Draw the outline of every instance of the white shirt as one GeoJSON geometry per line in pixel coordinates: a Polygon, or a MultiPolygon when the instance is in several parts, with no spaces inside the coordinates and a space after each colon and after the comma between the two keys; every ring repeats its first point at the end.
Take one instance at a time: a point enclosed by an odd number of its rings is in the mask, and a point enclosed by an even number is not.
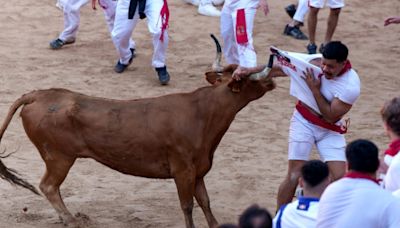
{"type": "MultiPolygon", "coordinates": [[[[308,86],[302,77],[307,68],[311,68],[316,76],[322,73],[322,70],[318,67],[309,63],[312,59],[321,58],[322,54],[317,54],[311,55],[292,52],[287,52],[279,50],[280,54],[290,59],[290,64],[284,65],[279,61],[278,62],[282,67],[282,71],[289,76],[291,80],[290,87],[290,94],[307,105],[317,112],[321,113],[314,97],[308,86]]],[[[338,77],[331,79],[326,79],[323,75],[321,78],[321,93],[329,102],[336,98],[337,98],[343,102],[352,105],[356,101],[360,94],[361,83],[358,75],[352,68],[349,71],[338,77]]]]}
{"type": "Polygon", "coordinates": [[[286,205],[281,207],[281,208],[275,217],[273,221],[273,228],[312,228],[316,227],[316,220],[318,209],[319,199],[314,198],[300,197],[299,200],[294,201],[286,205]]]}
{"type": "MultiPolygon", "coordinates": [[[[395,155],[391,161],[388,169],[386,174],[384,178],[384,183],[385,189],[389,190],[389,191],[393,192],[397,190],[400,190],[400,153],[397,153],[397,155],[395,155]]],[[[399,215],[400,217],[400,213],[399,211],[399,215]]]]}
{"type": "Polygon", "coordinates": [[[320,201],[317,219],[317,227],[324,228],[329,228],[333,227],[342,228],[352,227],[359,228],[396,228],[400,227],[400,200],[394,197],[390,192],[383,189],[377,184],[370,180],[359,178],[351,178],[345,177],[329,185],[322,195],[320,201]]]}

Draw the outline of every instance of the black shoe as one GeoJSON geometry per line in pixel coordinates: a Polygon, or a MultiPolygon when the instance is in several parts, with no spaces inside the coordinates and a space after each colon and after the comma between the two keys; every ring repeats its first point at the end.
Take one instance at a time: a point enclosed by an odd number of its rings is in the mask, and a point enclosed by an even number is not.
{"type": "Polygon", "coordinates": [[[313,44],[311,44],[311,43],[307,45],[307,48],[308,54],[316,54],[317,49],[317,45],[313,44]]]}
{"type": "Polygon", "coordinates": [[[167,71],[166,66],[162,67],[156,68],[155,69],[157,72],[159,80],[162,86],[163,85],[167,85],[170,79],[169,73],[167,71]]]}
{"type": "Polygon", "coordinates": [[[325,46],[323,42],[320,46],[319,51],[321,53],[323,53],[325,46]]]}
{"type": "Polygon", "coordinates": [[[296,39],[302,40],[306,40],[309,38],[299,29],[301,28],[295,27],[297,26],[292,27],[288,25],[286,25],[283,33],[284,35],[291,36],[296,39]]]}
{"type": "Polygon", "coordinates": [[[291,17],[289,18],[293,18],[293,17],[296,11],[296,6],[293,4],[291,4],[285,7],[285,9],[286,13],[291,17]]]}
{"type": "Polygon", "coordinates": [[[62,47],[62,46],[74,43],[75,42],[75,38],[69,39],[71,40],[64,41],[58,38],[54,40],[52,40],[49,44],[51,49],[61,49],[62,47]]]}
{"type": "Polygon", "coordinates": [[[120,73],[124,72],[124,71],[131,63],[133,59],[136,55],[135,54],[135,49],[132,48],[130,49],[131,53],[131,58],[129,60],[128,64],[122,64],[119,60],[117,63],[114,68],[114,70],[116,73],[120,73]]]}

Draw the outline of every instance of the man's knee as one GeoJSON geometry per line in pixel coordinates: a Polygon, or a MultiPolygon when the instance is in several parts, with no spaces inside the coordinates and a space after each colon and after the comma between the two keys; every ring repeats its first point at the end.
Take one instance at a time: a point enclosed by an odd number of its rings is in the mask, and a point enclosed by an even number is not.
{"type": "Polygon", "coordinates": [[[309,9],[309,14],[312,15],[317,15],[319,11],[319,8],[314,7],[310,6],[309,9]]]}
{"type": "Polygon", "coordinates": [[[330,9],[330,14],[337,16],[340,14],[341,10],[341,8],[332,9],[334,8],[330,9]]]}

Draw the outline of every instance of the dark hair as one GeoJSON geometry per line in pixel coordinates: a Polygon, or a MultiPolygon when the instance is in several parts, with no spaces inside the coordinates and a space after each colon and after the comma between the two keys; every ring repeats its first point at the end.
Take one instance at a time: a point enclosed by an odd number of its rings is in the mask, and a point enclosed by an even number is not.
{"type": "Polygon", "coordinates": [[[239,228],[271,228],[272,226],[272,218],[270,214],[265,208],[260,208],[256,203],[245,210],[239,219],[239,228]]]}
{"type": "Polygon", "coordinates": [[[367,173],[375,173],[379,166],[378,149],[376,145],[372,142],[368,140],[363,139],[359,139],[354,141],[347,145],[346,150],[346,158],[349,165],[349,169],[356,171],[367,173]]]}
{"type": "Polygon", "coordinates": [[[301,170],[301,175],[304,180],[310,187],[314,187],[318,185],[323,181],[329,176],[329,169],[326,163],[323,162],[319,160],[311,160],[306,162],[303,166],[301,170]]]}
{"type": "Polygon", "coordinates": [[[338,62],[343,62],[347,60],[348,54],[348,48],[344,44],[339,41],[332,41],[330,42],[329,42],[324,46],[322,54],[325,59],[334,59],[338,62]]]}
{"type": "Polygon", "coordinates": [[[385,103],[385,104],[381,110],[381,115],[383,120],[391,129],[395,134],[400,136],[400,97],[396,97],[391,100],[385,103]]]}

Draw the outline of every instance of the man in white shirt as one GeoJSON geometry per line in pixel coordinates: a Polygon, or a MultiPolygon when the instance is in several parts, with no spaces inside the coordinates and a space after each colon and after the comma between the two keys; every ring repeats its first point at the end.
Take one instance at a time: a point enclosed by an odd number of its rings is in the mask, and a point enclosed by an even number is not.
{"type": "Polygon", "coordinates": [[[299,184],[303,189],[303,195],[291,203],[281,206],[273,221],[273,228],[311,228],[316,227],[316,219],[318,210],[319,200],[323,192],[330,182],[329,179],[329,170],[326,164],[319,160],[310,160],[305,163],[301,170],[301,176],[299,180],[299,184]]]}
{"type": "MultiPolygon", "coordinates": [[[[349,49],[339,41],[333,41],[326,44],[318,67],[307,63],[314,60],[321,55],[306,55],[298,53],[289,53],[275,50],[278,61],[274,63],[270,73],[273,77],[288,75],[291,79],[290,94],[296,97],[298,101],[290,123],[288,155],[288,173],[279,188],[277,200],[277,208],[292,201],[297,186],[301,168],[309,158],[314,144],[322,160],[327,163],[332,181],[341,178],[345,172],[345,150],[346,142],[343,134],[347,132],[347,125],[342,120],[343,116],[348,113],[360,94],[360,81],[358,75],[352,68],[350,62],[347,58],[349,49]]],[[[264,66],[250,68],[239,67],[233,74],[234,79],[238,79],[242,76],[262,70],[264,66]]]]}
{"type": "Polygon", "coordinates": [[[360,139],[352,142],[346,147],[346,155],[349,172],[341,179],[329,185],[322,195],[320,201],[319,210],[317,218],[317,227],[325,228],[334,227],[352,227],[375,228],[383,227],[388,228],[396,228],[400,227],[400,200],[394,197],[390,192],[385,190],[380,187],[376,178],[376,172],[379,166],[378,149],[375,144],[367,140],[360,139]]]}

